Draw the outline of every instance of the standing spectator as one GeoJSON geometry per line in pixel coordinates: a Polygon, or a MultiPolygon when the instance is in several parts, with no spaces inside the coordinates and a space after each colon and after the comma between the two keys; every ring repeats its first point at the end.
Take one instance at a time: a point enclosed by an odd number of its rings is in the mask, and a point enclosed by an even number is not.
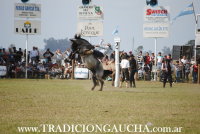
{"type": "Polygon", "coordinates": [[[122,87],[123,82],[126,81],[126,88],[130,87],[128,86],[129,76],[129,69],[130,65],[128,59],[127,60],[127,55],[123,55],[122,58],[122,60],[120,64],[122,70],[121,71],[122,75],[122,79],[120,83],[120,87],[122,87]]]}
{"type": "Polygon", "coordinates": [[[2,54],[3,60],[6,62],[4,63],[8,63],[8,51],[7,53],[4,47],[2,50],[3,56],[2,54]]]}
{"type": "Polygon", "coordinates": [[[144,63],[147,65],[149,65],[151,61],[151,59],[148,52],[147,51],[144,57],[144,63]]]}
{"type": "Polygon", "coordinates": [[[181,64],[180,66],[179,61],[176,61],[175,68],[175,70],[176,82],[180,82],[181,74],[181,64]]]}
{"type": "Polygon", "coordinates": [[[130,68],[130,87],[136,87],[135,81],[135,77],[134,79],[135,75],[136,71],[137,73],[137,63],[135,59],[133,54],[131,54],[130,57],[130,62],[129,60],[130,68]]]}
{"type": "Polygon", "coordinates": [[[157,58],[157,69],[160,70],[162,66],[163,56],[162,57],[161,52],[159,52],[157,58]]]}
{"type": "Polygon", "coordinates": [[[155,54],[153,53],[151,53],[150,60],[150,66],[149,64],[151,75],[151,79],[153,79],[154,78],[155,68],[154,69],[153,71],[153,67],[155,67],[154,64],[155,66],[155,54]]]}
{"type": "Polygon", "coordinates": [[[19,48],[19,49],[16,53],[16,59],[17,61],[15,62],[20,62],[21,64],[22,60],[23,53],[21,48],[19,48]]]}
{"type": "Polygon", "coordinates": [[[66,63],[70,62],[70,58],[69,57],[71,53],[71,49],[69,48],[68,47],[64,53],[64,62],[66,63]]]}
{"type": "Polygon", "coordinates": [[[157,72],[159,79],[160,82],[161,80],[161,69],[163,61],[163,55],[162,57],[161,52],[159,52],[156,60],[157,60],[157,72]]]}
{"type": "Polygon", "coordinates": [[[56,57],[56,63],[57,63],[60,68],[61,66],[61,65],[63,57],[62,53],[60,49],[57,49],[56,53],[55,51],[56,57]]]}
{"type": "Polygon", "coordinates": [[[47,63],[51,62],[51,58],[55,55],[50,51],[49,47],[43,55],[45,59],[46,63],[47,63]]]}
{"type": "Polygon", "coordinates": [[[37,64],[40,60],[40,55],[38,47],[35,47],[36,51],[37,51],[36,62],[37,64]]]}
{"type": "Polygon", "coordinates": [[[185,70],[185,66],[188,61],[186,58],[186,56],[183,56],[181,60],[181,61],[183,65],[183,74],[182,72],[183,76],[183,80],[184,78],[185,80],[186,76],[185,72],[186,74],[185,70]]]}
{"type": "Polygon", "coordinates": [[[136,79],[139,79],[140,78],[140,74],[142,74],[138,72],[142,72],[143,60],[142,50],[141,52],[140,50],[139,55],[137,55],[137,59],[138,71],[136,73],[136,79]]]}
{"type": "Polygon", "coordinates": [[[142,51],[140,51],[138,56],[137,57],[138,68],[142,67],[144,59],[143,58],[142,51]]]}
{"type": "Polygon", "coordinates": [[[173,67],[170,60],[169,59],[165,59],[163,63],[161,68],[163,73],[164,80],[163,81],[163,88],[165,88],[167,80],[169,81],[170,85],[171,88],[172,86],[172,71],[173,67]]]}
{"type": "Polygon", "coordinates": [[[192,73],[193,81],[192,79],[193,83],[196,83],[198,79],[198,64],[196,62],[195,64],[193,64],[192,69],[192,73]]]}
{"type": "Polygon", "coordinates": [[[190,67],[190,62],[188,60],[185,66],[185,78],[187,82],[189,81],[190,67]]]}
{"type": "Polygon", "coordinates": [[[4,50],[0,49],[0,65],[3,65],[5,62],[3,58],[3,51],[4,50]]]}
{"type": "Polygon", "coordinates": [[[8,58],[8,62],[14,64],[15,62],[14,54],[12,50],[12,48],[9,48],[8,58]]]}
{"type": "Polygon", "coordinates": [[[36,47],[33,46],[33,50],[30,51],[30,56],[31,62],[32,64],[36,64],[37,63],[36,59],[37,61],[37,57],[39,54],[36,48],[36,47]]]}

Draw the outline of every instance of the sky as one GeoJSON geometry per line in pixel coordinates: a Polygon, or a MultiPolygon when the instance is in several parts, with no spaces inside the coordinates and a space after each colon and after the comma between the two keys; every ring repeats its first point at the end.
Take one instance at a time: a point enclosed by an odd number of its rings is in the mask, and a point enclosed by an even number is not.
{"type": "MultiPolygon", "coordinates": [[[[97,37],[91,37],[91,44],[98,44],[102,38],[105,43],[110,43],[114,46],[114,37],[112,33],[116,26],[118,26],[119,33],[118,35],[121,40],[120,46],[120,50],[129,51],[135,49],[139,46],[142,45],[146,51],[150,50],[154,51],[155,47],[154,46],[154,38],[144,38],[143,35],[144,11],[144,7],[146,6],[146,0],[92,0],[92,4],[94,4],[103,7],[104,18],[103,21],[103,36],[97,37]]],[[[28,49],[31,50],[33,45],[40,49],[44,49],[45,44],[43,39],[48,39],[52,37],[58,39],[73,38],[77,30],[77,25],[79,21],[77,18],[77,7],[82,5],[82,0],[29,0],[29,3],[36,3],[41,4],[41,19],[39,19],[41,22],[41,35],[28,35],[28,49]]],[[[14,44],[18,48],[20,47],[24,49],[26,42],[26,36],[17,34],[14,33],[14,22],[17,18],[14,17],[14,3],[21,3],[21,0],[0,0],[0,48],[8,48],[10,44],[14,44]]],[[[173,45],[182,45],[186,44],[190,40],[195,39],[195,18],[193,14],[178,18],[170,27],[169,37],[165,38],[157,38],[157,50],[160,51],[165,46],[172,48],[173,45]]],[[[194,1],[195,13],[200,15],[200,0],[158,0],[158,6],[169,6],[170,10],[170,18],[172,19],[194,1]]],[[[86,36],[85,39],[90,40],[86,36]]]]}

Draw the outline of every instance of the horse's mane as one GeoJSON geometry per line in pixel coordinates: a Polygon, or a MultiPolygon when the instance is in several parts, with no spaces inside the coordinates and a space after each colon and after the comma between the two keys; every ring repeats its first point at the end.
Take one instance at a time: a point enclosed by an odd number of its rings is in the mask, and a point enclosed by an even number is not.
{"type": "Polygon", "coordinates": [[[82,38],[81,37],[79,34],[77,34],[73,37],[75,38],[72,40],[73,43],[71,47],[73,51],[75,51],[81,47],[87,47],[90,51],[91,49],[95,51],[93,51],[93,55],[96,57],[100,58],[104,57],[104,54],[97,50],[94,50],[94,49],[95,47],[86,40],[82,38]]]}

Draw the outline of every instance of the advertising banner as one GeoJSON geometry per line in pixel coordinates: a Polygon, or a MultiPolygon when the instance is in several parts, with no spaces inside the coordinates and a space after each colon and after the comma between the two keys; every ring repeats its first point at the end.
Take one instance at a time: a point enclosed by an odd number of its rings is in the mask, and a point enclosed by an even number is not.
{"type": "Polygon", "coordinates": [[[92,6],[79,6],[78,8],[77,15],[78,19],[103,19],[103,14],[102,7],[98,6],[94,6],[96,5],[92,6]]]}
{"type": "Polygon", "coordinates": [[[164,38],[169,36],[169,26],[170,18],[169,11],[169,7],[165,7],[161,6],[154,7],[146,6],[144,9],[144,17],[143,32],[143,36],[146,38],[164,38]]]}
{"type": "Polygon", "coordinates": [[[15,17],[20,18],[41,18],[41,6],[40,4],[26,3],[15,3],[14,11],[15,13],[14,12],[15,17]]]}
{"type": "Polygon", "coordinates": [[[79,33],[83,36],[89,36],[87,37],[98,36],[102,36],[103,34],[103,23],[101,22],[80,22],[78,23],[77,32],[79,33]]]}
{"type": "Polygon", "coordinates": [[[6,66],[0,66],[0,76],[6,76],[7,70],[6,66]]]}
{"type": "Polygon", "coordinates": [[[165,23],[147,23],[143,25],[143,36],[147,38],[159,38],[168,37],[169,35],[169,24],[165,23]]]}
{"type": "Polygon", "coordinates": [[[86,68],[75,68],[74,73],[74,78],[77,78],[88,79],[89,74],[89,70],[86,68]]]}
{"type": "Polygon", "coordinates": [[[36,20],[15,20],[14,29],[15,33],[18,34],[28,34],[30,35],[41,34],[41,22],[36,20]]]}

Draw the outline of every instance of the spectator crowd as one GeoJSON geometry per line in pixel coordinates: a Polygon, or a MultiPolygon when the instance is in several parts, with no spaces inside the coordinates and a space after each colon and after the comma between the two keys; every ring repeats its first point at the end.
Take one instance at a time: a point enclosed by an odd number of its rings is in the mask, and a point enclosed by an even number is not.
{"type": "MultiPolygon", "coordinates": [[[[186,56],[181,56],[180,60],[174,61],[170,54],[165,56],[160,51],[155,58],[155,53],[149,54],[147,51],[144,55],[141,50],[135,57],[132,52],[126,52],[122,51],[120,54],[120,65],[121,69],[120,78],[121,81],[120,84],[121,87],[125,80],[126,87],[136,87],[135,79],[149,80],[153,80],[158,79],[163,82],[164,78],[164,72],[166,72],[165,65],[166,60],[170,61],[171,66],[172,80],[175,82],[189,82],[190,80],[196,84],[198,77],[198,66],[193,59],[187,59],[186,56]]],[[[28,51],[28,61],[27,70],[28,78],[46,78],[44,77],[53,78],[70,78],[72,71],[72,65],[71,61],[69,57],[71,52],[70,48],[67,48],[66,51],[62,52],[58,49],[53,53],[49,48],[44,52],[40,52],[37,47],[33,47],[31,51],[28,51]]],[[[26,50],[22,50],[20,47],[17,51],[16,47],[12,47],[7,50],[4,48],[0,50],[0,66],[6,66],[7,70],[6,78],[24,78],[26,71],[26,50]]],[[[110,63],[114,63],[115,59],[115,53],[112,49],[111,45],[109,43],[103,47],[98,45],[96,46],[97,50],[101,51],[106,56],[101,60],[106,66],[110,63]]],[[[81,60],[79,55],[75,55],[75,67],[83,67],[81,60]]]]}

